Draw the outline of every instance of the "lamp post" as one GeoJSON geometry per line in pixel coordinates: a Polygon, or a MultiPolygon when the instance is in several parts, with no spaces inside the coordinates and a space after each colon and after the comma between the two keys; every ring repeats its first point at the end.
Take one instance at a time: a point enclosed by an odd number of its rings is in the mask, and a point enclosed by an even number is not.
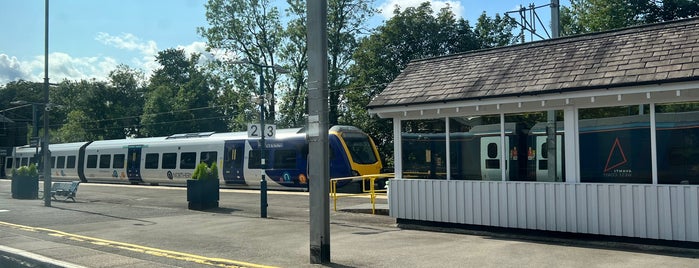
{"type": "Polygon", "coordinates": [[[267,152],[265,142],[265,110],[264,69],[272,69],[280,74],[289,73],[289,71],[278,65],[268,65],[252,62],[248,60],[243,60],[239,61],[233,61],[232,64],[249,64],[258,68],[259,72],[259,97],[258,101],[260,106],[260,147],[261,169],[260,194],[260,218],[267,218],[267,183],[265,176],[267,152]]]}

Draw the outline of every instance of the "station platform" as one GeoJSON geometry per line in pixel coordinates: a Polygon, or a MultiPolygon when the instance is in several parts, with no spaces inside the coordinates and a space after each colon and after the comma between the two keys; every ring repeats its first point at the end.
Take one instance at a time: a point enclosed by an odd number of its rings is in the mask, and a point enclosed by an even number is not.
{"type": "MultiPolygon", "coordinates": [[[[222,189],[219,208],[202,211],[187,210],[185,187],[111,185],[84,183],[80,185],[75,202],[52,201],[52,207],[46,207],[43,200],[20,200],[11,198],[9,180],[0,180],[0,267],[324,267],[588,267],[593,266],[616,267],[699,267],[699,251],[655,246],[621,247],[611,242],[581,243],[570,240],[548,240],[484,233],[474,235],[398,228],[391,216],[368,214],[370,207],[369,199],[360,197],[343,198],[338,201],[338,211],[333,211],[330,199],[331,264],[310,264],[309,206],[308,193],[269,191],[268,197],[269,204],[267,218],[260,218],[259,190],[242,190],[222,189]]],[[[378,198],[377,209],[387,209],[385,196],[378,198]]]]}

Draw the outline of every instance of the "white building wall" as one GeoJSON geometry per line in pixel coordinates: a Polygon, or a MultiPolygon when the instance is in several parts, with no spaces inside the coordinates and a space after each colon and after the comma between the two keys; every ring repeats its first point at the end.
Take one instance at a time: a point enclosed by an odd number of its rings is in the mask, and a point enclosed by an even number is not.
{"type": "Polygon", "coordinates": [[[478,181],[395,179],[390,184],[391,190],[389,198],[390,216],[401,219],[481,225],[514,228],[620,236],[656,239],[699,242],[699,185],[655,185],[631,184],[563,183],[478,181]]]}

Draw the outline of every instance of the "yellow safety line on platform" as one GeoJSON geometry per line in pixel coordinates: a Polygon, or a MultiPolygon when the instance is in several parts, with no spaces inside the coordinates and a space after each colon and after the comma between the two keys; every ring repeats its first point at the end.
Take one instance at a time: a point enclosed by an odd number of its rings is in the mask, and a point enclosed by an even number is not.
{"type": "Polygon", "coordinates": [[[160,249],[102,239],[85,236],[44,228],[27,226],[4,222],[0,221],[0,225],[32,232],[43,232],[51,236],[60,237],[76,241],[87,242],[97,245],[111,247],[121,249],[162,257],[192,262],[207,265],[232,268],[254,267],[261,268],[273,268],[274,266],[261,265],[240,261],[218,258],[212,258],[196,255],[160,249]]]}

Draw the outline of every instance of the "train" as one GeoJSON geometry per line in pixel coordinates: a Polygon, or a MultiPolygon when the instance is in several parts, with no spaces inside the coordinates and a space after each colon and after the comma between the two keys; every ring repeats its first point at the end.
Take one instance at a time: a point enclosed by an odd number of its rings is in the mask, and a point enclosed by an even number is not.
{"type": "MultiPolygon", "coordinates": [[[[186,180],[190,178],[197,164],[201,162],[217,164],[221,185],[236,188],[258,188],[264,171],[269,189],[285,189],[308,190],[309,184],[308,171],[310,167],[308,161],[308,142],[304,128],[278,129],[275,138],[265,138],[266,164],[263,170],[260,138],[248,138],[247,132],[216,133],[210,132],[177,134],[161,137],[90,141],[58,144],[50,144],[52,180],[79,180],[83,182],[101,182],[112,183],[186,185],[186,180]]],[[[383,166],[378,150],[372,139],[358,128],[351,126],[333,126],[328,130],[330,177],[335,178],[356,176],[381,173],[383,166]]],[[[4,172],[10,177],[12,169],[32,163],[37,150],[32,146],[14,147],[12,156],[5,159],[4,172]]],[[[337,186],[342,187],[348,181],[341,181],[337,186]]]]}
{"type": "MultiPolygon", "coordinates": [[[[548,147],[547,122],[540,122],[528,127],[524,123],[505,122],[505,155],[501,148],[500,124],[477,125],[464,132],[454,132],[449,134],[451,180],[485,180],[502,181],[501,158],[505,157],[505,181],[533,181],[544,182],[565,181],[565,151],[563,122],[558,121],[555,126],[556,148],[556,176],[551,176],[548,163],[550,159],[548,147]]],[[[650,119],[648,114],[578,120],[580,182],[593,183],[652,183],[650,119]]],[[[699,112],[669,112],[656,114],[657,167],[659,184],[699,184],[699,112]]],[[[446,139],[444,133],[402,133],[403,178],[446,179],[446,139]]]]}

